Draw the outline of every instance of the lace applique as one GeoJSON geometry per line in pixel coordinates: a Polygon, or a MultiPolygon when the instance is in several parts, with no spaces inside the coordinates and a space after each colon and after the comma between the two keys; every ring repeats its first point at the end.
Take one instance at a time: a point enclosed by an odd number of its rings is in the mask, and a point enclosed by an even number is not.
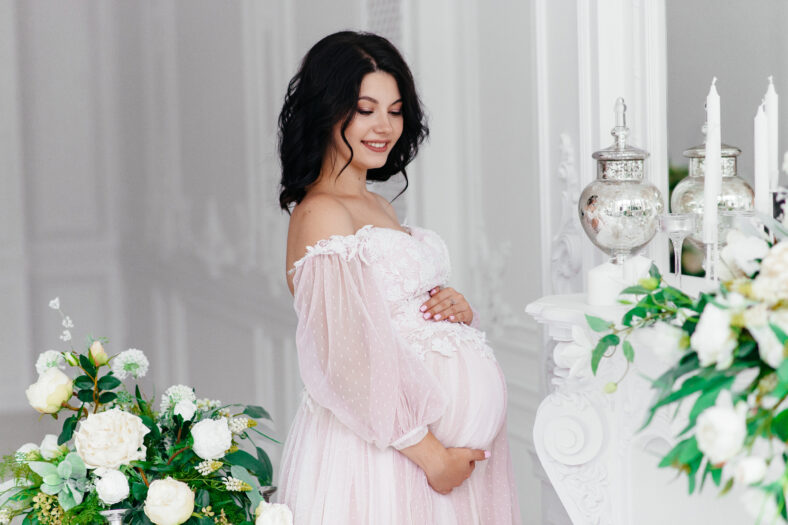
{"type": "Polygon", "coordinates": [[[333,235],[326,239],[322,239],[318,241],[313,245],[306,248],[306,254],[298,260],[294,262],[293,267],[287,273],[293,273],[299,267],[310,257],[323,254],[336,254],[348,260],[358,255],[363,262],[367,264],[371,263],[376,258],[372,256],[371,251],[364,249],[369,232],[375,226],[371,225],[365,225],[353,234],[347,235],[333,235]]]}
{"type": "Polygon", "coordinates": [[[442,323],[426,323],[422,327],[404,332],[404,337],[412,346],[417,355],[423,360],[428,352],[436,352],[447,357],[453,356],[460,347],[470,347],[475,349],[488,359],[494,359],[494,353],[487,343],[485,333],[467,326],[459,325],[446,322],[442,323]]]}

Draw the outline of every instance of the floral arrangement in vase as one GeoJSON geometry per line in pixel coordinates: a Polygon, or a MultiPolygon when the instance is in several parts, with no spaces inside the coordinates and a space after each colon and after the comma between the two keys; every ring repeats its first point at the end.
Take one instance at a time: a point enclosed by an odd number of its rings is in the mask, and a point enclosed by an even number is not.
{"type": "MultiPolygon", "coordinates": [[[[591,357],[591,367],[595,374],[603,357],[611,357],[619,347],[628,362],[632,362],[637,349],[650,349],[670,367],[651,384],[655,393],[643,428],[649,425],[659,410],[671,410],[683,427],[675,436],[676,445],[660,460],[659,467],[676,469],[688,477],[690,494],[709,480],[725,494],[736,485],[745,486],[744,503],[760,523],[786,523],[787,518],[788,473],[786,447],[788,440],[788,268],[788,231],[784,225],[766,216],[758,216],[764,227],[744,224],[744,231],[733,229],[727,234],[727,243],[720,253],[720,284],[715,290],[695,298],[665,283],[655,266],[649,276],[621,293],[635,295],[636,301],[620,301],[631,306],[618,323],[587,315],[588,326],[599,335],[591,357]]],[[[604,390],[609,393],[616,392],[617,383],[608,383],[604,390]]]]}
{"type": "MultiPolygon", "coordinates": [[[[286,506],[267,503],[260,493],[271,485],[273,470],[267,453],[254,442],[260,438],[279,443],[258,428],[258,420],[271,418],[261,406],[225,404],[215,400],[197,398],[193,389],[182,384],[168,387],[156,408],[136,384],[131,391],[125,382],[145,376],[150,364],[143,352],[133,348],[112,356],[106,353],[107,339],[90,339],[85,352],[48,350],[40,355],[36,364],[39,379],[25,391],[32,408],[56,418],[67,413],[59,436],[48,434],[39,445],[28,443],[0,463],[0,477],[7,480],[0,488],[0,525],[19,517],[24,525],[77,525],[109,522],[145,525],[224,524],[286,525],[292,523],[292,515],[286,506]]],[[[57,297],[48,304],[62,316],[61,340],[70,343],[73,321],[61,311],[57,297]]]]}

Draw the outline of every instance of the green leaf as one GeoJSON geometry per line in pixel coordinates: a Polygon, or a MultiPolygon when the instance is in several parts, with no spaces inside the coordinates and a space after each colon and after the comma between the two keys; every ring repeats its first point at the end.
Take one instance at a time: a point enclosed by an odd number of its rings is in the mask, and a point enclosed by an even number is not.
{"type": "Polygon", "coordinates": [[[634,362],[634,350],[631,344],[628,340],[625,340],[622,345],[623,353],[628,362],[634,362]]]}
{"type": "Polygon", "coordinates": [[[772,330],[782,345],[786,345],[788,342],[788,334],[784,331],[776,324],[769,322],[770,326],[772,330]]]}
{"type": "Polygon", "coordinates": [[[237,465],[231,465],[231,476],[247,483],[253,487],[253,491],[246,493],[251,502],[251,508],[252,510],[256,509],[259,504],[263,499],[258,490],[260,486],[258,479],[254,478],[244,467],[237,465]]]}
{"type": "Polygon", "coordinates": [[[596,332],[606,332],[614,325],[610,322],[602,319],[601,318],[585,314],[585,317],[591,329],[596,332]]]}
{"type": "Polygon", "coordinates": [[[713,380],[709,381],[703,391],[703,392],[694,403],[689,416],[689,420],[687,426],[678,435],[686,433],[694,427],[699,416],[702,412],[714,405],[719,394],[724,389],[730,389],[733,384],[735,377],[719,376],[713,380]]]}
{"type": "Polygon", "coordinates": [[[661,281],[662,278],[660,273],[657,267],[653,262],[649,270],[649,276],[660,281],[661,281]]]}
{"type": "Polygon", "coordinates": [[[98,386],[100,390],[111,390],[121,385],[121,381],[110,372],[110,373],[104,376],[98,380],[98,386]]]}
{"type": "Polygon", "coordinates": [[[269,413],[263,408],[259,406],[253,405],[247,405],[242,413],[254,419],[260,419],[262,418],[270,420],[271,419],[269,413]]]}
{"type": "Polygon", "coordinates": [[[633,318],[645,318],[647,315],[647,310],[641,306],[636,306],[625,313],[622,319],[622,324],[626,326],[631,326],[633,318]]]}
{"type": "Polygon", "coordinates": [[[48,475],[57,475],[57,467],[51,463],[40,461],[33,462],[29,462],[28,465],[32,471],[39,475],[42,479],[48,475]]]}
{"type": "Polygon", "coordinates": [[[115,400],[117,398],[117,394],[113,392],[104,392],[102,393],[101,393],[98,399],[100,403],[108,403],[115,400]]]}
{"type": "Polygon", "coordinates": [[[685,441],[685,445],[679,453],[677,458],[680,463],[688,464],[698,457],[703,455],[699,449],[697,444],[697,440],[695,436],[694,436],[685,441]]]}
{"type": "Polygon", "coordinates": [[[270,484],[270,480],[267,479],[267,474],[263,465],[254,457],[250,454],[242,450],[240,450],[225,456],[225,460],[231,465],[236,465],[244,467],[255,475],[260,481],[261,486],[270,484]]]}
{"type": "Polygon", "coordinates": [[[78,421],[77,414],[71,416],[64,421],[63,427],[57,442],[59,446],[69,441],[72,437],[78,421]]]}
{"type": "Polygon", "coordinates": [[[608,334],[600,339],[592,352],[591,364],[593,373],[595,376],[602,357],[606,351],[611,346],[616,346],[620,341],[619,337],[614,334],[608,334]]]}
{"type": "Polygon", "coordinates": [[[92,378],[95,378],[97,371],[95,366],[89,358],[85,354],[80,354],[79,357],[80,364],[86,374],[92,378]]]}
{"type": "Polygon", "coordinates": [[[81,375],[74,379],[73,385],[75,389],[93,389],[94,383],[92,379],[86,375],[81,375]]]}
{"type": "Polygon", "coordinates": [[[208,490],[203,489],[199,489],[196,493],[195,498],[195,506],[197,509],[201,509],[210,505],[210,494],[208,490]]]}
{"type": "Polygon", "coordinates": [[[772,432],[778,436],[782,441],[788,440],[788,409],[782,411],[772,420],[771,427],[772,432]]]}
{"type": "Polygon", "coordinates": [[[72,508],[77,505],[76,497],[68,487],[64,487],[59,494],[58,500],[60,505],[66,512],[72,508]]]}
{"type": "Polygon", "coordinates": [[[264,480],[265,481],[264,485],[269,485],[272,483],[273,475],[273,467],[271,463],[270,459],[265,451],[261,447],[256,447],[257,454],[258,460],[264,468],[264,472],[266,476],[264,480]]]}
{"type": "Polygon", "coordinates": [[[147,495],[147,486],[143,483],[137,482],[133,482],[130,487],[130,491],[132,496],[134,500],[141,502],[145,500],[147,495]]]}
{"type": "Polygon", "coordinates": [[[77,392],[77,397],[80,401],[87,402],[85,403],[93,402],[93,391],[91,390],[84,389],[77,392]]]}
{"type": "Polygon", "coordinates": [[[633,294],[636,295],[646,295],[650,293],[650,291],[644,287],[639,285],[635,285],[637,286],[632,286],[628,287],[621,291],[619,295],[633,294]]]}
{"type": "MultiPolygon", "coordinates": [[[[71,463],[67,461],[63,461],[57,466],[58,476],[62,479],[67,479],[71,476],[73,467],[71,463]]],[[[49,481],[50,480],[46,479],[52,476],[49,476],[43,480],[50,484],[57,483],[57,481],[53,482],[49,481]]]]}
{"type": "Polygon", "coordinates": [[[778,379],[780,384],[788,383],[788,360],[783,360],[777,370],[778,379]]]}
{"type": "Polygon", "coordinates": [[[81,458],[76,452],[71,452],[65,457],[64,462],[70,463],[72,467],[71,477],[74,479],[79,479],[85,477],[87,473],[87,469],[85,464],[81,458]]]}

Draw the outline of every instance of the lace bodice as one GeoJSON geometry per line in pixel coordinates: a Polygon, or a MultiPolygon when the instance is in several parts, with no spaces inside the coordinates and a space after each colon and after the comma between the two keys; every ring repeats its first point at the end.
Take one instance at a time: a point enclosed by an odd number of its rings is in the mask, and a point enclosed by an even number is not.
{"type": "Polygon", "coordinates": [[[484,333],[476,329],[479,325],[476,311],[470,327],[462,324],[424,320],[418,308],[429,299],[429,291],[436,286],[446,287],[451,271],[449,252],[445,243],[437,233],[428,229],[403,225],[407,232],[389,228],[366,225],[352,235],[334,235],[307,248],[307,254],[294,264],[293,272],[309,258],[323,254],[337,254],[347,260],[357,257],[370,266],[389,307],[395,328],[408,341],[414,344],[413,350],[422,358],[425,352],[430,350],[449,355],[459,340],[477,345],[482,353],[489,357],[493,351],[486,344],[484,333]]]}

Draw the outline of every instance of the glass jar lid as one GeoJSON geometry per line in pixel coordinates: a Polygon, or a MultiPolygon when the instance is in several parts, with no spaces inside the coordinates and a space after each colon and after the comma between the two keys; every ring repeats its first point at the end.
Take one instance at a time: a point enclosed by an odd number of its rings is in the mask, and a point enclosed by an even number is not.
{"type": "Polygon", "coordinates": [[[628,145],[626,140],[629,133],[629,129],[626,124],[626,106],[623,98],[619,97],[616,101],[614,109],[616,121],[616,125],[611,131],[611,135],[615,138],[615,142],[609,147],[592,153],[592,157],[597,160],[597,178],[602,179],[627,180],[642,179],[644,174],[644,161],[650,155],[647,151],[628,145]]]}

